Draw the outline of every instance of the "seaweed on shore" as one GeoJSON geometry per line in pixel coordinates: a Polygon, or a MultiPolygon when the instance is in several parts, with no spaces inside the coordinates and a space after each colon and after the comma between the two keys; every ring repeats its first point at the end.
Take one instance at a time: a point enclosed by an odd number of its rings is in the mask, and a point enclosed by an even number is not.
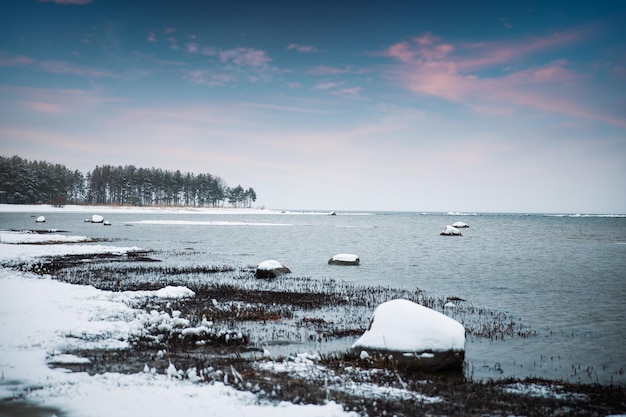
{"type": "Polygon", "coordinates": [[[536,379],[526,380],[472,381],[462,373],[432,374],[397,369],[391,364],[385,367],[349,355],[341,348],[364,331],[374,308],[382,302],[395,298],[406,298],[450,315],[464,323],[468,337],[495,340],[517,337],[534,337],[537,333],[504,313],[476,306],[455,296],[432,296],[423,291],[380,287],[367,287],[331,280],[289,276],[267,281],[254,278],[254,268],[247,266],[210,265],[168,266],[155,262],[148,251],[123,255],[64,256],[10,267],[52,277],[62,281],[116,291],[155,290],[170,285],[183,285],[195,292],[195,297],[176,299],[142,298],[132,306],[142,310],[154,320],[147,319],[143,332],[130,338],[130,348],[118,350],[82,350],[65,352],[89,359],[88,363],[53,365],[88,373],[119,372],[156,372],[200,383],[221,382],[270,400],[307,404],[320,404],[333,400],[363,416],[374,415],[418,416],[423,415],[491,416],[510,415],[542,416],[571,414],[592,416],[622,413],[626,410],[626,387],[576,384],[536,379]],[[318,352],[309,356],[295,356],[288,349],[303,349],[318,352]]]}

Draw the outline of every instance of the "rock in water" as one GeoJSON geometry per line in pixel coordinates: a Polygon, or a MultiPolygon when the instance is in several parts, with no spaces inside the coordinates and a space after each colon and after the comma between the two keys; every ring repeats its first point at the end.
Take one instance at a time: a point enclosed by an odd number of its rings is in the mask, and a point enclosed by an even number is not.
{"type": "Polygon", "coordinates": [[[283,274],[291,272],[289,268],[283,265],[279,262],[274,260],[267,260],[258,264],[255,275],[257,278],[268,279],[274,278],[283,274]]]}
{"type": "Polygon", "coordinates": [[[102,223],[104,220],[103,216],[95,214],[91,216],[91,222],[94,223],[102,223]]]}
{"type": "Polygon", "coordinates": [[[353,254],[337,254],[327,261],[329,265],[360,265],[360,260],[358,256],[353,254]]]}
{"type": "Polygon", "coordinates": [[[458,222],[453,223],[452,226],[458,229],[461,228],[469,228],[469,225],[463,222],[458,221],[458,222]]]}
{"type": "Polygon", "coordinates": [[[393,360],[392,366],[398,366],[410,369],[415,369],[435,371],[461,369],[464,360],[465,330],[461,323],[436,311],[410,301],[402,299],[395,299],[379,305],[374,312],[368,329],[350,348],[352,354],[358,357],[381,358],[393,360]]]}
{"type": "Polygon", "coordinates": [[[456,228],[450,225],[447,225],[440,233],[440,235],[447,236],[462,236],[462,233],[456,228]]]}

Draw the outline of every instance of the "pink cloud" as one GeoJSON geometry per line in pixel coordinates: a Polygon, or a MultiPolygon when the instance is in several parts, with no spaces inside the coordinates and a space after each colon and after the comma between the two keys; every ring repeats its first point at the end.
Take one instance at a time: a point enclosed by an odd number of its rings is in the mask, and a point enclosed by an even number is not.
{"type": "Polygon", "coordinates": [[[318,50],[316,47],[309,45],[301,45],[293,43],[289,45],[288,45],[286,49],[289,50],[295,50],[302,53],[309,53],[318,52],[318,50]]]}
{"type": "Polygon", "coordinates": [[[168,36],[167,41],[170,45],[170,49],[177,50],[179,49],[179,46],[175,37],[169,37],[168,36]]]}
{"type": "Polygon", "coordinates": [[[611,73],[614,78],[621,80],[626,81],[626,67],[615,67],[611,69],[611,73]]]}
{"type": "Polygon", "coordinates": [[[491,42],[450,44],[429,33],[391,46],[385,50],[384,55],[399,62],[388,75],[416,94],[436,97],[472,108],[479,113],[499,114],[493,109],[504,108],[503,114],[509,115],[513,109],[525,108],[600,121],[618,126],[626,126],[626,120],[622,117],[613,116],[595,108],[588,98],[588,89],[584,88],[585,77],[572,71],[568,62],[560,60],[519,70],[511,69],[524,65],[528,56],[567,46],[574,46],[584,39],[589,29],[554,34],[542,38],[520,39],[508,42],[491,42]]]}
{"type": "Polygon", "coordinates": [[[266,67],[272,59],[266,55],[265,51],[258,50],[250,48],[236,48],[223,51],[219,53],[220,59],[222,63],[230,62],[237,65],[255,67],[266,67]]]}
{"type": "Polygon", "coordinates": [[[363,87],[353,87],[351,88],[342,88],[336,91],[335,94],[341,96],[350,98],[355,99],[362,99],[361,92],[363,91],[363,87]]]}
{"type": "Polygon", "coordinates": [[[76,65],[61,61],[41,61],[39,65],[42,70],[46,72],[79,76],[96,78],[103,77],[115,77],[111,72],[87,67],[77,66],[76,65]]]}
{"type": "Polygon", "coordinates": [[[38,112],[50,115],[55,115],[67,113],[78,113],[90,110],[97,107],[111,103],[120,103],[126,100],[118,97],[104,96],[92,91],[73,89],[56,89],[25,87],[0,86],[0,96],[8,99],[20,106],[38,112]]]}
{"type": "Polygon", "coordinates": [[[234,75],[221,72],[217,72],[208,70],[193,70],[186,72],[184,77],[185,79],[194,83],[199,84],[210,86],[216,86],[214,87],[225,86],[234,83],[237,79],[234,75]]]}
{"type": "Polygon", "coordinates": [[[154,32],[149,32],[148,35],[147,41],[150,42],[157,42],[157,40],[156,36],[154,32]]]}
{"type": "Polygon", "coordinates": [[[23,66],[32,64],[35,62],[32,58],[24,56],[16,56],[8,57],[0,56],[0,67],[17,66],[23,66]]]}
{"type": "Polygon", "coordinates": [[[327,90],[336,88],[341,85],[341,83],[329,82],[325,83],[321,83],[316,85],[316,86],[312,87],[317,90],[327,90]]]}
{"type": "Polygon", "coordinates": [[[364,74],[370,71],[366,69],[357,68],[353,67],[347,67],[341,68],[325,66],[326,65],[321,65],[313,68],[310,70],[310,74],[322,76],[329,75],[355,74],[364,74]]]}
{"type": "Polygon", "coordinates": [[[24,104],[26,107],[31,109],[45,114],[54,115],[59,114],[64,112],[63,108],[57,104],[52,103],[48,102],[29,102],[24,104]]]}

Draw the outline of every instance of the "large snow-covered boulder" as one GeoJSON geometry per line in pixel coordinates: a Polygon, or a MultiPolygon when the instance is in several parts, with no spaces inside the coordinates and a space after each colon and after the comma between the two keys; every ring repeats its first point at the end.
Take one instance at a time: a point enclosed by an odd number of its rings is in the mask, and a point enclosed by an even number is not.
{"type": "Polygon", "coordinates": [[[90,221],[93,223],[103,223],[104,219],[103,216],[95,214],[93,216],[92,214],[90,221]]]}
{"type": "Polygon", "coordinates": [[[329,259],[328,264],[331,265],[360,265],[360,260],[358,256],[354,254],[338,254],[329,259]]]}
{"type": "Polygon", "coordinates": [[[453,222],[452,226],[458,229],[463,228],[469,228],[469,225],[463,222],[459,221],[458,221],[454,223],[453,222]]]}
{"type": "Polygon", "coordinates": [[[447,225],[440,233],[440,235],[445,236],[462,236],[462,234],[457,228],[452,226],[453,225],[447,225]]]}
{"type": "Polygon", "coordinates": [[[393,366],[399,366],[411,369],[434,370],[432,371],[444,370],[461,369],[464,359],[465,337],[465,329],[461,323],[443,314],[408,300],[397,299],[383,303],[376,308],[370,322],[369,328],[350,348],[351,353],[361,358],[383,358],[385,362],[391,359],[393,366]]]}
{"type": "Polygon", "coordinates": [[[283,265],[279,262],[275,260],[267,260],[258,264],[255,275],[257,278],[261,278],[266,279],[274,278],[283,274],[291,272],[289,268],[283,265]]]}

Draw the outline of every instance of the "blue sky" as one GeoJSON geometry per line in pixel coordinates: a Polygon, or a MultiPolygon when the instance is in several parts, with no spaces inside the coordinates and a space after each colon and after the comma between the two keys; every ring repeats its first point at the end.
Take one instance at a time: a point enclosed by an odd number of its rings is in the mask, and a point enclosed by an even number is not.
{"type": "Polygon", "coordinates": [[[229,186],[253,187],[258,194],[257,206],[279,209],[626,213],[626,3],[619,1],[580,2],[562,1],[538,2],[397,1],[375,2],[286,1],[254,2],[71,0],[7,0],[0,15],[0,154],[58,163],[86,172],[98,165],[132,165],[220,175],[229,186]]]}

